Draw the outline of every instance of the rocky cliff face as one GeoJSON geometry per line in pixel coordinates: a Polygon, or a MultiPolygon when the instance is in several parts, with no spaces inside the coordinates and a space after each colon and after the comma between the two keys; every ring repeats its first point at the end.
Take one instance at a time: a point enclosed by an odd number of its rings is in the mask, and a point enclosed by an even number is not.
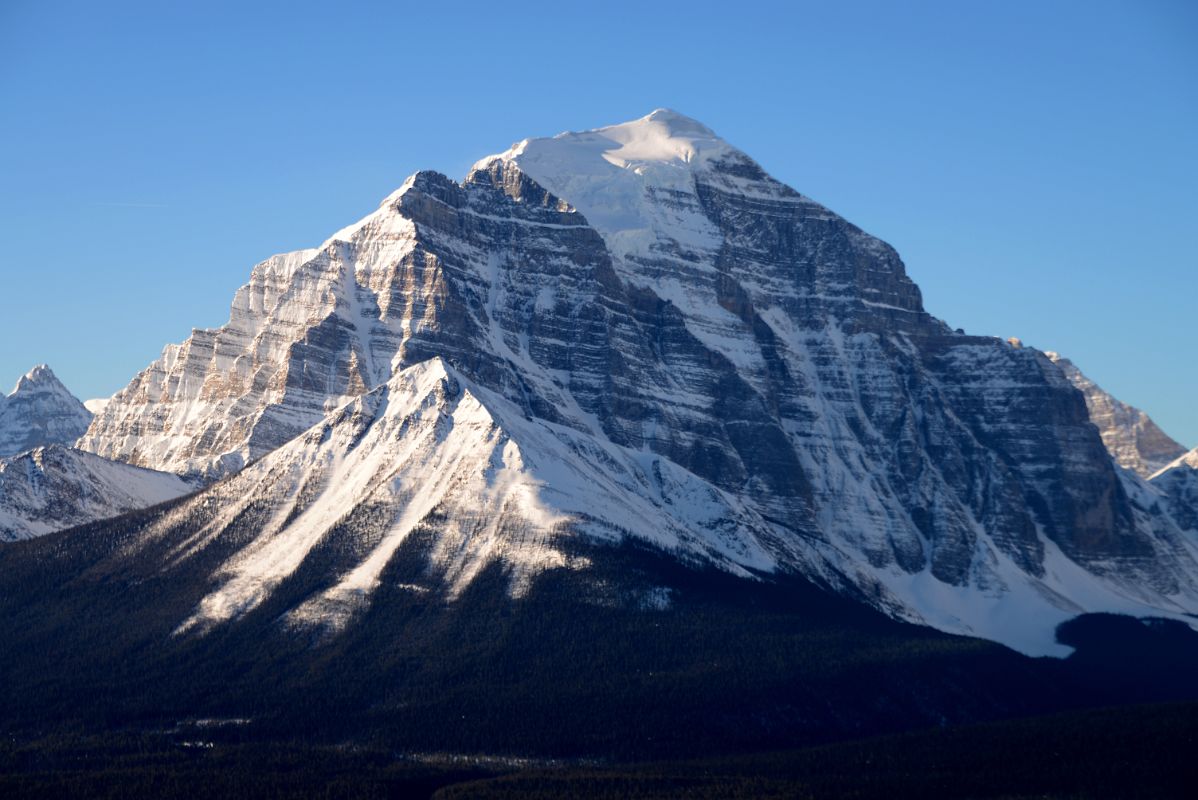
{"type": "Polygon", "coordinates": [[[428,171],[413,176],[371,215],[312,249],[273,258],[257,266],[235,299],[229,323],[172,347],[113,398],[79,443],[87,450],[131,463],[216,478],[262,457],[260,464],[201,495],[174,523],[202,529],[195,552],[215,542],[243,548],[213,575],[217,586],[184,627],[235,619],[330,541],[357,541],[343,574],[372,577],[296,605],[292,619],[343,618],[347,597],[361,604],[400,540],[417,527],[436,541],[429,552],[453,552],[439,568],[468,577],[477,564],[500,561],[519,574],[566,565],[557,536],[634,537],[745,575],[794,570],[908,619],[994,638],[1032,652],[1055,652],[1053,626],[1080,611],[1119,610],[1180,615],[1198,610],[1198,571],[1192,542],[1165,509],[1141,507],[1145,485],[1117,471],[1068,376],[1044,354],[995,339],[956,334],[928,313],[894,249],[765,174],[757,164],[693,120],[663,110],[626,125],[526,142],[478,163],[462,184],[428,171]],[[463,497],[517,485],[525,506],[500,493],[484,524],[463,497]],[[456,436],[477,427],[459,448],[471,456],[446,467],[456,436]],[[338,471],[374,451],[388,453],[374,466],[338,471]],[[458,419],[465,391],[482,408],[458,419]],[[447,468],[456,488],[434,490],[447,468]]]}
{"type": "Polygon", "coordinates": [[[36,447],[61,443],[72,443],[87,430],[93,414],[61,383],[48,366],[43,364],[37,366],[21,377],[12,392],[6,396],[0,396],[0,457],[13,455],[36,447]]]}
{"type": "Polygon", "coordinates": [[[1104,443],[1116,463],[1147,479],[1186,453],[1186,449],[1157,426],[1147,414],[1114,398],[1086,376],[1069,360],[1054,352],[1046,352],[1047,356],[1060,367],[1072,384],[1081,391],[1085,399],[1091,421],[1098,427],[1104,443]]]}

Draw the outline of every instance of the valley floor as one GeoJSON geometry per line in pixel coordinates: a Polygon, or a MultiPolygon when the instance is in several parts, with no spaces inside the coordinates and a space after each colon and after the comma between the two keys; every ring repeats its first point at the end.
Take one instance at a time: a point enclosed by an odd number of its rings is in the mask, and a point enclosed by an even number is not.
{"type": "Polygon", "coordinates": [[[124,733],[98,737],[60,734],[29,742],[5,741],[0,747],[0,795],[7,798],[116,797],[197,798],[364,798],[433,797],[445,799],[488,798],[870,798],[1191,798],[1198,787],[1198,704],[1169,704],[1103,709],[917,732],[788,751],[645,764],[566,761],[512,761],[496,758],[403,755],[364,747],[242,741],[235,725],[205,732],[194,727],[155,733],[124,733]]]}

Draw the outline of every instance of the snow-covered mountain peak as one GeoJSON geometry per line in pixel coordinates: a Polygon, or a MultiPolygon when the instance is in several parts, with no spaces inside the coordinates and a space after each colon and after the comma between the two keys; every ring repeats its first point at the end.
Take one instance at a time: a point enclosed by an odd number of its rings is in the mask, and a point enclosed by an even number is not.
{"type": "Polygon", "coordinates": [[[786,571],[862,593],[893,615],[1010,642],[1031,652],[1053,652],[1054,624],[1081,610],[1145,609],[1184,614],[1198,607],[1198,568],[1180,524],[1150,500],[1160,493],[1113,465],[1078,393],[1038,350],[956,333],[923,310],[921,296],[894,249],[769,176],[750,158],[682,115],[661,111],[630,123],[523,143],[479,163],[462,184],[434,172],[419,172],[371,214],[312,249],[267,259],[235,296],[228,324],[172,346],[113,399],[78,446],[111,459],[222,480],[163,523],[201,550],[207,540],[238,549],[191,623],[202,627],[238,617],[288,581],[323,539],[346,544],[345,556],[298,619],[342,619],[404,545],[431,557],[455,590],[496,556],[521,576],[566,558],[559,536],[647,540],[667,551],[738,573],[786,571]]]}
{"type": "Polygon", "coordinates": [[[20,378],[9,395],[0,397],[0,456],[12,455],[42,445],[73,442],[86,430],[93,415],[59,380],[47,365],[40,363],[20,378]]]}
{"type": "Polygon", "coordinates": [[[668,109],[659,109],[635,121],[605,127],[581,134],[567,133],[555,138],[567,141],[578,139],[580,144],[611,142],[610,147],[602,151],[603,159],[620,168],[643,169],[646,165],[657,162],[688,165],[697,164],[708,158],[727,154],[733,148],[700,122],[668,109]]]}
{"type": "Polygon", "coordinates": [[[337,231],[324,242],[318,250],[324,249],[334,242],[349,242],[361,231],[378,225],[386,220],[395,216],[395,207],[400,198],[416,185],[421,173],[414,173],[405,180],[399,187],[384,198],[375,211],[363,218],[337,231]]]}
{"type": "MultiPolygon", "coordinates": [[[[640,119],[596,129],[523,140],[502,153],[477,161],[473,172],[487,169],[496,161],[511,163],[532,180],[580,212],[603,237],[623,278],[674,295],[675,289],[656,282],[640,262],[667,252],[676,259],[692,262],[714,258],[725,238],[709,211],[714,194],[785,203],[813,218],[832,219],[835,215],[767,175],[753,160],[699,122],[669,109],[659,109],[640,119]]],[[[710,275],[686,274],[678,276],[685,286],[701,285],[710,275]]]]}
{"type": "Polygon", "coordinates": [[[697,206],[695,174],[699,172],[717,174],[716,165],[733,163],[749,165],[748,173],[765,178],[764,173],[746,156],[697,121],[663,108],[639,119],[587,131],[563,133],[553,137],[525,139],[503,153],[480,160],[474,170],[485,169],[496,160],[514,163],[530,178],[556,196],[565,199],[602,233],[615,255],[644,253],[660,242],[680,243],[689,250],[712,250],[718,247],[719,236],[697,206]],[[671,207],[663,208],[661,200],[671,198],[671,207]]]}
{"type": "MultiPolygon", "coordinates": [[[[482,159],[475,164],[476,169],[484,168],[495,159],[517,160],[528,166],[537,163],[558,174],[570,171],[605,172],[599,160],[620,169],[642,170],[652,164],[693,167],[710,158],[738,151],[697,120],[668,109],[658,109],[643,117],[627,122],[579,132],[564,132],[552,137],[523,139],[503,153],[482,159]]],[[[525,170],[535,178],[534,170],[525,170]]]]}
{"type": "Polygon", "coordinates": [[[540,486],[530,472],[515,434],[489,407],[493,402],[510,414],[503,402],[473,385],[439,358],[432,358],[397,372],[384,384],[338,408],[322,422],[165,518],[154,534],[166,534],[174,526],[219,509],[176,558],[188,558],[236,528],[245,514],[256,515],[257,536],[220,570],[221,586],[206,597],[179,630],[202,629],[253,610],[283,581],[295,573],[318,545],[343,538],[356,541],[357,556],[340,565],[330,586],[288,613],[290,623],[336,628],[366,603],[398,549],[427,530],[433,517],[449,518],[438,543],[427,556],[456,590],[464,587],[486,565],[499,559],[514,569],[515,592],[523,574],[566,563],[550,542],[565,516],[547,509],[539,500],[540,486]]]}
{"type": "Polygon", "coordinates": [[[69,392],[53,372],[48,365],[43,363],[35,366],[19,378],[11,394],[38,389],[59,391],[69,394],[69,392]]]}
{"type": "Polygon", "coordinates": [[[680,134],[689,134],[716,138],[714,132],[700,121],[672,109],[662,107],[654,110],[637,122],[652,122],[668,126],[673,133],[680,134]]]}

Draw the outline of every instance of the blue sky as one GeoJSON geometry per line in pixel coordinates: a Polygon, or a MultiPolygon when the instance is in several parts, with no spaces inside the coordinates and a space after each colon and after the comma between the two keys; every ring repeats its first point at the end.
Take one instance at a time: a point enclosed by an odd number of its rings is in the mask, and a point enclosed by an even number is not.
{"type": "Polygon", "coordinates": [[[664,105],[696,117],[757,159],[769,172],[897,246],[933,313],[973,333],[1020,337],[1033,346],[1062,351],[1117,397],[1145,408],[1184,445],[1198,445],[1198,5],[1187,0],[1122,2],[780,3],[299,3],[77,3],[0,1],[0,277],[0,383],[9,384],[36,362],[47,362],[79,396],[109,395],[191,328],[219,325],[254,263],[275,252],[310,246],[372,209],[412,171],[432,167],[460,179],[474,160],[522,138],[625,121],[664,105]]]}

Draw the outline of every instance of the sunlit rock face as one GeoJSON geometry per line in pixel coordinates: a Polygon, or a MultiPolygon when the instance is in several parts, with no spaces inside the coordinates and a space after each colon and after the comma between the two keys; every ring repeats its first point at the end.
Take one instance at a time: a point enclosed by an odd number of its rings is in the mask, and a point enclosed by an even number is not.
{"type": "Polygon", "coordinates": [[[339,559],[326,593],[295,605],[290,624],[348,625],[403,542],[414,535],[455,587],[495,559],[513,567],[514,586],[537,569],[570,568],[568,537],[635,538],[743,575],[793,571],[859,596],[897,616],[997,639],[1031,652],[1054,652],[1054,625],[1084,609],[1181,614],[1198,610],[1198,573],[1191,540],[1148,484],[1116,467],[1069,376],[1043,353],[997,339],[955,333],[926,310],[894,249],[781,183],[701,124],[673,112],[661,111],[620,126],[523,142],[478,163],[461,184],[434,172],[416,173],[370,215],[315,248],[267,259],[236,295],[228,324],[169,347],[97,416],[79,446],[106,457],[211,480],[250,467],[184,504],[154,530],[186,560],[217,546],[231,555],[214,574],[215,588],[180,630],[197,630],[235,620],[335,542],[339,559]]]}
{"type": "Polygon", "coordinates": [[[1054,352],[1045,354],[1058,365],[1073,384],[1084,396],[1091,421],[1096,425],[1111,456],[1119,465],[1147,479],[1186,453],[1186,448],[1171,438],[1144,412],[1117,400],[1085,375],[1069,360],[1054,352]]]}

